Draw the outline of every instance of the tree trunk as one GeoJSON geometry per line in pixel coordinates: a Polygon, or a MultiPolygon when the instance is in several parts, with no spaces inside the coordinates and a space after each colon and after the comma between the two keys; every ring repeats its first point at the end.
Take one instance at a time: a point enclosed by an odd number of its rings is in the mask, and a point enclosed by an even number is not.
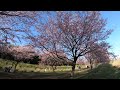
{"type": "Polygon", "coordinates": [[[90,66],[91,71],[93,68],[92,63],[90,66]]]}
{"type": "Polygon", "coordinates": [[[93,69],[92,60],[90,58],[90,69],[92,70],[93,69]]]}
{"type": "Polygon", "coordinates": [[[75,56],[74,59],[72,66],[72,69],[71,76],[74,76],[74,73],[76,64],[77,58],[75,56]]]}
{"type": "Polygon", "coordinates": [[[75,63],[73,63],[72,68],[71,76],[74,76],[75,67],[75,63]]]}
{"type": "Polygon", "coordinates": [[[19,62],[18,61],[15,65],[15,70],[16,72],[16,68],[19,62]]]}
{"type": "Polygon", "coordinates": [[[57,66],[53,67],[55,66],[52,66],[53,72],[55,72],[56,67],[57,66]]]}

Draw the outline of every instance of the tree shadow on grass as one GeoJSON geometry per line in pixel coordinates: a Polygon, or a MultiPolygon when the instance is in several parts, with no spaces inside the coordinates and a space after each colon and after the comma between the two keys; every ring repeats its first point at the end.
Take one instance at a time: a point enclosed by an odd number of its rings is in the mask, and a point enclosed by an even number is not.
{"type": "Polygon", "coordinates": [[[66,79],[66,77],[69,77],[69,73],[68,75],[69,71],[63,72],[29,72],[23,71],[25,72],[21,71],[17,71],[13,73],[3,72],[5,71],[0,70],[0,79],[66,79]]]}
{"type": "Polygon", "coordinates": [[[76,79],[120,79],[120,68],[113,66],[110,64],[102,64],[92,70],[89,70],[80,74],[76,75],[76,79]]]}

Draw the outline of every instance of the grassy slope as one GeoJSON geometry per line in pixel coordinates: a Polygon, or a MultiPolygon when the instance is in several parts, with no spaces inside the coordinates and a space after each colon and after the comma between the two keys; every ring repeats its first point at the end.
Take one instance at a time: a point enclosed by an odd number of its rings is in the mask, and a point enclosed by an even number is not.
{"type": "Polygon", "coordinates": [[[76,75],[76,77],[74,78],[79,79],[120,79],[120,67],[119,69],[120,63],[116,63],[119,62],[120,62],[118,59],[117,61],[111,62],[113,63],[99,65],[99,66],[92,70],[88,70],[83,72],[80,74],[76,75]]]}

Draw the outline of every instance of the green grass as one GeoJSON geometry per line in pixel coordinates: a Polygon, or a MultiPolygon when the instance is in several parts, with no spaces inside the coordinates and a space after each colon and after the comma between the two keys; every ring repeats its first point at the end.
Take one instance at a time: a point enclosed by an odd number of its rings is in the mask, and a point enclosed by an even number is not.
{"type": "Polygon", "coordinates": [[[0,79],[64,79],[65,77],[65,79],[69,77],[69,76],[68,72],[22,72],[8,73],[1,71],[0,72],[0,79]]]}
{"type": "Polygon", "coordinates": [[[101,65],[100,65],[94,69],[92,70],[88,70],[78,74],[77,73],[75,79],[120,79],[120,68],[112,66],[111,64],[103,64],[101,65]]]}
{"type": "Polygon", "coordinates": [[[13,73],[10,73],[4,72],[2,68],[5,66],[12,65],[13,61],[3,60],[0,59],[0,79],[120,79],[120,67],[119,69],[120,64],[117,64],[115,63],[120,61],[116,61],[105,64],[102,64],[98,66],[92,70],[86,69],[84,68],[81,70],[80,71],[76,69],[74,77],[70,77],[71,70],[71,66],[58,66],[56,70],[55,71],[54,73],[52,70],[49,70],[50,66],[35,65],[22,63],[19,63],[17,67],[17,71],[13,73]],[[44,70],[46,67],[47,69],[47,70],[45,73],[44,70]]]}
{"type": "MultiPolygon", "coordinates": [[[[52,67],[50,66],[39,65],[29,64],[23,63],[21,62],[17,65],[16,70],[19,71],[25,72],[23,71],[29,72],[33,71],[34,72],[44,72],[46,68],[47,72],[53,72],[52,67]]],[[[13,61],[12,61],[0,59],[0,68],[2,68],[6,66],[12,66],[13,65],[14,67],[14,64],[12,64],[17,62],[13,61]]],[[[57,69],[54,71],[60,71],[58,72],[65,71],[71,71],[71,68],[73,67],[69,66],[57,66],[57,69]]],[[[77,67],[78,65],[76,67],[76,71],[78,68],[77,67]]],[[[83,66],[83,68],[84,68],[84,67],[83,66]]]]}
{"type": "MultiPolygon", "coordinates": [[[[21,71],[32,72],[30,71],[37,72],[44,72],[45,68],[47,71],[48,72],[52,72],[52,67],[50,66],[39,65],[29,64],[24,63],[20,62],[17,66],[16,69],[17,71],[21,71]]],[[[14,65],[13,63],[17,63],[14,61],[4,60],[0,59],[0,68],[2,68],[6,66],[13,66],[11,65],[15,66],[14,65]]],[[[71,70],[71,66],[57,66],[56,72],[57,71],[70,71],[71,70]]]]}

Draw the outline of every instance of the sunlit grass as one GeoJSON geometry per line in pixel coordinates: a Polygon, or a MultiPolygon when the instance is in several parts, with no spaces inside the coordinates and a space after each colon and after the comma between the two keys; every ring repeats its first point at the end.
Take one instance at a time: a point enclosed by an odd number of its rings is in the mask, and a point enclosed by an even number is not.
{"type": "Polygon", "coordinates": [[[113,66],[120,67],[120,60],[114,60],[109,63],[113,66]]]}
{"type": "Polygon", "coordinates": [[[112,61],[110,63],[102,64],[98,65],[97,67],[92,70],[89,69],[85,69],[85,67],[80,70],[78,70],[76,69],[74,77],[72,77],[70,76],[71,70],[71,66],[58,66],[56,70],[55,71],[54,73],[51,68],[52,67],[47,66],[47,67],[36,65],[21,63],[19,63],[17,67],[17,71],[13,73],[8,73],[3,71],[2,68],[7,65],[12,65],[12,62],[14,61],[8,61],[0,60],[0,68],[1,66],[0,73],[0,78],[16,78],[20,79],[18,78],[29,79],[120,79],[120,67],[119,69],[120,64],[120,60],[112,61]],[[46,67],[46,72],[45,70],[46,67]]]}
{"type": "MultiPolygon", "coordinates": [[[[16,69],[17,71],[26,72],[53,72],[53,71],[51,66],[37,65],[24,63],[20,62],[17,66],[16,69]]],[[[12,66],[13,65],[14,68],[14,64],[12,63],[17,63],[14,61],[4,60],[0,59],[0,68],[4,68],[6,66],[12,66]]],[[[71,66],[57,66],[57,69],[54,71],[58,72],[67,71],[71,71],[71,66]]]]}

